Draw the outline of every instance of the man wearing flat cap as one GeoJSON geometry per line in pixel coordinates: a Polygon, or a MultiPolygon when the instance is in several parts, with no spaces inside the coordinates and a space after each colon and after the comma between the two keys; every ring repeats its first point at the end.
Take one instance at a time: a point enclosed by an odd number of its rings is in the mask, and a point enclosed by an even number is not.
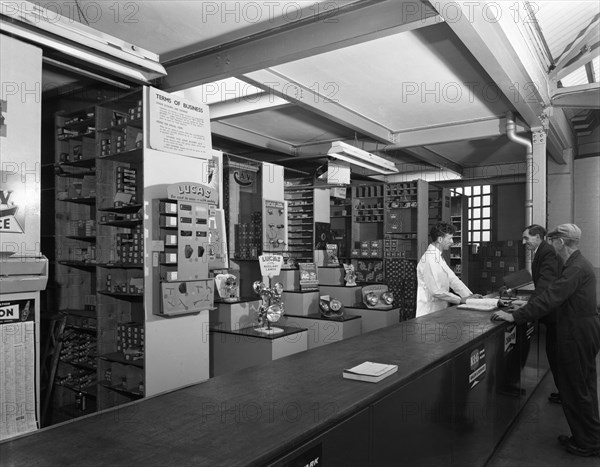
{"type": "Polygon", "coordinates": [[[563,262],[564,266],[559,278],[548,286],[543,293],[534,297],[525,305],[520,308],[513,309],[511,313],[497,311],[493,313],[492,319],[519,323],[532,322],[558,308],[557,342],[558,388],[561,394],[563,410],[572,433],[571,437],[564,435],[559,436],[559,441],[570,453],[582,456],[600,456],[600,418],[598,405],[596,357],[600,349],[600,318],[598,314],[596,296],[596,280],[591,263],[582,255],[578,248],[581,231],[575,224],[561,224],[548,234],[550,242],[563,262]]]}

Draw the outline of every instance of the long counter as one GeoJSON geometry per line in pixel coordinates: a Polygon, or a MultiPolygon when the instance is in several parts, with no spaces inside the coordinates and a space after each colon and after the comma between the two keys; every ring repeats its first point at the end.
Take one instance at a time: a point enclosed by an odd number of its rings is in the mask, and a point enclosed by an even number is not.
{"type": "Polygon", "coordinates": [[[547,363],[538,360],[538,335],[532,326],[516,327],[503,322],[490,322],[489,313],[459,310],[451,308],[352,338],[211,379],[207,382],[143,400],[50,428],[0,444],[0,457],[3,466],[65,466],[168,465],[219,466],[306,465],[331,466],[464,465],[483,465],[547,369],[547,363]],[[398,372],[376,384],[342,379],[342,371],[365,361],[398,364],[398,372]]]}

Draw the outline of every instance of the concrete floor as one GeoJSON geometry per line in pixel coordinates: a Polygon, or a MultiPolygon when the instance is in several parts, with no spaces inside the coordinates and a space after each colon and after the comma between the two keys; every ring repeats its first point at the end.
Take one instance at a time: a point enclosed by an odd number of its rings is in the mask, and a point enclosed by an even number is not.
{"type": "MultiPolygon", "coordinates": [[[[493,455],[486,465],[488,467],[600,467],[600,457],[583,458],[567,453],[557,440],[557,436],[561,434],[571,434],[563,412],[560,405],[549,403],[547,399],[550,393],[556,391],[551,374],[548,372],[525,406],[522,412],[493,455]]],[[[598,377],[599,398],[600,396],[600,371],[598,377]]],[[[600,368],[600,355],[597,361],[597,367],[600,368]]]]}

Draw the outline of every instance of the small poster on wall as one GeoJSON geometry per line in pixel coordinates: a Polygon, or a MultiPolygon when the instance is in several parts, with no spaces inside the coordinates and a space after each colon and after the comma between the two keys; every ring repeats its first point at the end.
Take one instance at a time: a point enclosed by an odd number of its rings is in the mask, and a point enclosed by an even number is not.
{"type": "Polygon", "coordinates": [[[209,111],[208,105],[198,103],[154,88],[148,87],[149,129],[149,144],[152,149],[191,157],[207,159],[211,158],[212,148],[209,111]]]}
{"type": "Polygon", "coordinates": [[[333,237],[332,233],[330,229],[330,223],[320,222],[315,222],[315,250],[326,250],[328,244],[333,243],[333,237]]]}

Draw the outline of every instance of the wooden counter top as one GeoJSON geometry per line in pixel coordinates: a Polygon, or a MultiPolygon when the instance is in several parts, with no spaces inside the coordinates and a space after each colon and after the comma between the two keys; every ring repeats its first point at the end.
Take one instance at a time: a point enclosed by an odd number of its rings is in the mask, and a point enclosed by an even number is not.
{"type": "Polygon", "coordinates": [[[466,346],[504,328],[504,322],[490,322],[489,313],[448,309],[342,341],[212,379],[206,382],[46,429],[0,444],[0,457],[3,466],[43,466],[126,465],[163,466],[167,465],[224,466],[261,465],[287,452],[446,360],[450,359],[466,346]],[[376,384],[347,380],[342,377],[342,370],[366,361],[398,364],[397,373],[376,384]]]}

